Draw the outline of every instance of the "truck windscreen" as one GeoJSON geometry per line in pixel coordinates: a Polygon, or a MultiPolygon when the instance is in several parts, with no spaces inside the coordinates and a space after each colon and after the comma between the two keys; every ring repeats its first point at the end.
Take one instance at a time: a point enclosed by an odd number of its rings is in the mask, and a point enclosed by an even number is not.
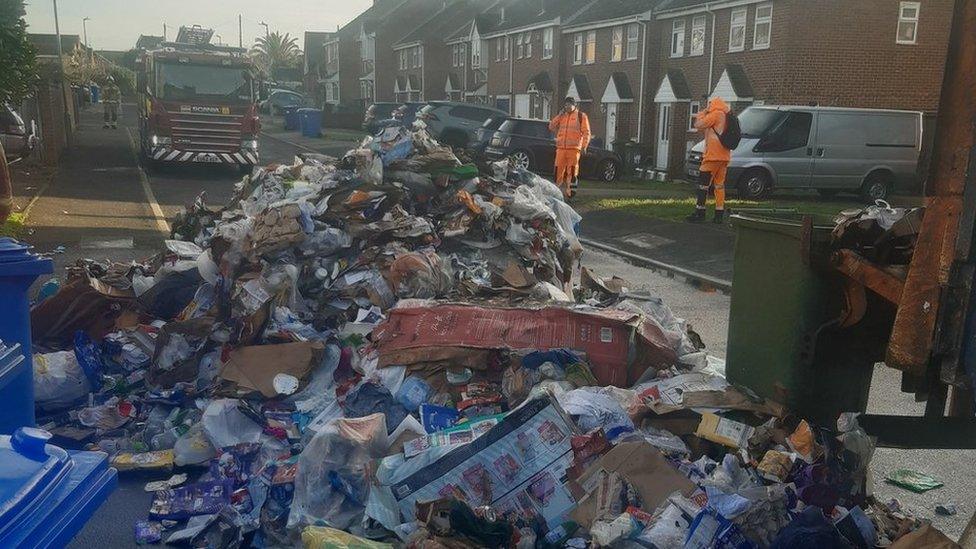
{"type": "Polygon", "coordinates": [[[158,97],[163,100],[174,101],[194,101],[204,100],[210,102],[236,104],[252,102],[251,80],[247,70],[239,67],[227,67],[211,65],[168,64],[158,64],[157,89],[158,97]]]}

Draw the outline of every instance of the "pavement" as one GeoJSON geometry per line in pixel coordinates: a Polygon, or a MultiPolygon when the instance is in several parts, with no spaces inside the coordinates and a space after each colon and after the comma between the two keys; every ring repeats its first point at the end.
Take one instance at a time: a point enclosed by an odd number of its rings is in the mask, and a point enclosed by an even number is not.
{"type": "MultiPolygon", "coordinates": [[[[140,169],[136,158],[134,121],[126,119],[118,130],[103,130],[95,110],[83,111],[75,148],[68,151],[49,185],[34,182],[18,191],[18,205],[29,203],[35,189],[44,191],[33,203],[27,225],[34,233],[27,239],[41,252],[52,252],[62,245],[65,251],[54,255],[56,274],[62,274],[64,266],[84,257],[125,261],[152,256],[166,236],[165,222],[203,189],[214,206],[228,200],[241,176],[227,167],[209,166],[174,167],[147,174],[140,169]]],[[[877,449],[872,467],[876,495],[881,499],[898,498],[956,539],[976,508],[976,476],[971,473],[976,451],[947,450],[927,451],[877,449]],[[883,483],[883,475],[900,467],[926,472],[947,483],[945,487],[923,494],[915,494],[883,483]],[[960,513],[952,517],[935,516],[936,503],[956,502],[960,513]]],[[[731,279],[732,232],[712,225],[683,225],[613,212],[586,213],[582,224],[584,237],[655,259],[731,279]]],[[[730,297],[718,291],[702,291],[677,278],[626,261],[619,256],[588,247],[582,263],[602,276],[616,274],[630,281],[636,292],[664,297],[676,314],[690,321],[714,354],[725,355],[730,297]]],[[[134,547],[133,523],[145,518],[152,497],[142,487],[153,478],[122,476],[119,487],[68,547],[134,547]]],[[[326,139],[308,139],[267,126],[260,140],[261,163],[290,162],[299,151],[313,151],[336,155],[348,150],[348,142],[326,139]]],[[[897,372],[879,365],[875,372],[869,407],[870,412],[921,416],[923,405],[900,392],[897,372]]]]}

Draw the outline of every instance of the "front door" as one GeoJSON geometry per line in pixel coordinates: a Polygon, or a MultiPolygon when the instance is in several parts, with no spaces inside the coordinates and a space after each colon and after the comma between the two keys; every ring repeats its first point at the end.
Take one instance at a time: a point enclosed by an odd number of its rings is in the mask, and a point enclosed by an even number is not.
{"type": "Polygon", "coordinates": [[[672,104],[668,103],[661,103],[659,106],[659,113],[657,129],[657,147],[656,168],[660,170],[667,170],[669,165],[670,139],[672,104]]]}
{"type": "Polygon", "coordinates": [[[515,97],[515,109],[514,116],[521,118],[530,118],[531,98],[530,94],[517,94],[515,97]]]}
{"type": "Polygon", "coordinates": [[[613,145],[616,140],[617,124],[618,103],[606,103],[606,126],[605,147],[609,150],[613,150],[613,145]]]}

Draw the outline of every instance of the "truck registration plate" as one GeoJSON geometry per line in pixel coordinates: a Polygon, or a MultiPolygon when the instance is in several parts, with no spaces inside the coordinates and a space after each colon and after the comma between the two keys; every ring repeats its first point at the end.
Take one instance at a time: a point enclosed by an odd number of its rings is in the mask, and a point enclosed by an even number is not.
{"type": "Polygon", "coordinates": [[[194,158],[194,162],[211,163],[218,163],[222,160],[215,154],[199,154],[194,158]]]}

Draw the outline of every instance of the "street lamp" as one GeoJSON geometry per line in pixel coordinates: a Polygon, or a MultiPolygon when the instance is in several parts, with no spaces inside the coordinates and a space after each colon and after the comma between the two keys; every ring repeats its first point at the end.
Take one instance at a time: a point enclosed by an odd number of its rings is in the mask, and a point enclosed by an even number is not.
{"type": "Polygon", "coordinates": [[[269,32],[269,25],[263,21],[258,24],[265,27],[266,34],[266,38],[268,38],[270,33],[269,32]]]}

